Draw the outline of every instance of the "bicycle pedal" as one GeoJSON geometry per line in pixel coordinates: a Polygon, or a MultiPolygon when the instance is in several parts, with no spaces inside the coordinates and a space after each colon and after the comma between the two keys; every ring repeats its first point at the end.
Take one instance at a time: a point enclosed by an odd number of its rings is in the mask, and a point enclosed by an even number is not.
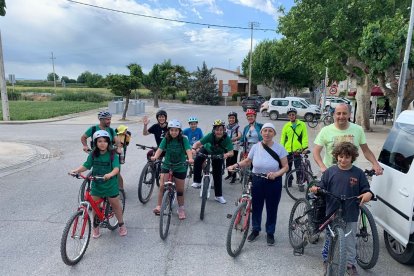
{"type": "Polygon", "coordinates": [[[232,217],[232,214],[227,214],[226,218],[229,219],[233,218],[232,217]]]}
{"type": "Polygon", "coordinates": [[[293,251],[293,255],[296,256],[302,256],[304,253],[304,247],[302,247],[298,249],[294,249],[293,251]]]}

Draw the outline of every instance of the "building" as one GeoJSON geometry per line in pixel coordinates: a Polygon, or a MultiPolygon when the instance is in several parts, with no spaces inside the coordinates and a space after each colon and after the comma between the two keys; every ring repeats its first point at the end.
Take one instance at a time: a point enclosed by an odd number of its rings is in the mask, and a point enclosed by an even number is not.
{"type": "MultiPolygon", "coordinates": [[[[226,96],[231,96],[235,93],[244,94],[248,94],[248,84],[249,82],[247,78],[240,74],[240,67],[238,67],[237,71],[233,71],[225,69],[219,68],[212,68],[212,74],[214,74],[217,80],[217,84],[219,93],[219,96],[226,96]],[[226,91],[228,94],[226,95],[226,91]]],[[[253,87],[252,90],[253,92],[253,87]]]]}

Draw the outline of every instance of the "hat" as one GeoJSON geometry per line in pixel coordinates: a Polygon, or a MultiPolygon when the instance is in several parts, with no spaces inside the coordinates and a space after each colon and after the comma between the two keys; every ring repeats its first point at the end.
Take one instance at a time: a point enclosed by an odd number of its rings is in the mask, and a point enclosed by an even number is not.
{"type": "Polygon", "coordinates": [[[273,129],[276,134],[276,130],[273,124],[271,123],[266,123],[262,126],[261,130],[266,129],[264,128],[269,128],[273,129]]]}

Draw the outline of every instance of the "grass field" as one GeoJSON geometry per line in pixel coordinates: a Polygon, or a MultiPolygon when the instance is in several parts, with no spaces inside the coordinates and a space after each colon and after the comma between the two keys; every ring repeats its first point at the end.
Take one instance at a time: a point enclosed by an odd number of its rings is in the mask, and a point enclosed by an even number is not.
{"type": "MultiPolygon", "coordinates": [[[[9,101],[9,106],[10,116],[12,121],[21,120],[30,120],[45,119],[80,112],[107,106],[107,102],[97,103],[87,102],[55,101],[9,101]]],[[[1,105],[0,107],[0,111],[2,111],[1,105]]],[[[0,120],[3,120],[1,115],[0,120]]]]}

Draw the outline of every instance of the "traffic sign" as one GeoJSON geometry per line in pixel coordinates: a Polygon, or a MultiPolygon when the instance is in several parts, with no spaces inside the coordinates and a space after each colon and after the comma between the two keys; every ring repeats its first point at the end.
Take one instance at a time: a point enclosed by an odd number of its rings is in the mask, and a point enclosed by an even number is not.
{"type": "Polygon", "coordinates": [[[329,93],[332,95],[336,94],[337,92],[337,88],[333,86],[329,89],[329,93]]]}

